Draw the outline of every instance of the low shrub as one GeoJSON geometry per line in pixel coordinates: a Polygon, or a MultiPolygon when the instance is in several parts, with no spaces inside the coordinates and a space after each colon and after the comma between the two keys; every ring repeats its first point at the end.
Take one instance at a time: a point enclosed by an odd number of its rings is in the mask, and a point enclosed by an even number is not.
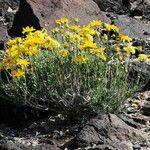
{"type": "Polygon", "coordinates": [[[118,27],[114,25],[104,23],[98,20],[95,20],[86,25],[82,26],[78,26],[78,19],[74,19],[72,25],[67,18],[63,18],[56,20],[57,27],[49,31],[45,29],[36,30],[32,27],[23,28],[24,37],[19,37],[12,39],[7,42],[7,49],[1,53],[1,72],[5,73],[6,82],[1,76],[0,88],[5,91],[5,95],[8,95],[8,100],[12,100],[16,103],[29,105],[41,109],[51,109],[55,111],[62,111],[66,112],[74,110],[78,112],[83,105],[88,104],[95,106],[103,111],[115,112],[116,111],[121,111],[124,100],[141,87],[140,79],[140,74],[138,74],[134,81],[129,79],[129,72],[131,65],[129,59],[133,58],[141,62],[149,60],[148,55],[142,54],[135,58],[136,51],[143,51],[141,46],[136,47],[132,45],[132,38],[129,37],[120,33],[118,27]]]}

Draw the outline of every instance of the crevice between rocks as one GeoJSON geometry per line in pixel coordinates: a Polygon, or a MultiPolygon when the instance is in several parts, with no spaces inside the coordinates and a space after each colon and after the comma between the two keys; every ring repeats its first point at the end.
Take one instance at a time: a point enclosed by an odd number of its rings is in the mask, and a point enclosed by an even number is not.
{"type": "Polygon", "coordinates": [[[33,26],[34,28],[38,30],[42,28],[41,27],[39,21],[39,20],[35,15],[31,7],[27,1],[25,0],[20,0],[19,9],[16,14],[14,18],[13,24],[11,28],[8,31],[8,35],[12,37],[21,36],[22,34],[22,28],[27,26],[31,26],[29,27],[33,26]]]}

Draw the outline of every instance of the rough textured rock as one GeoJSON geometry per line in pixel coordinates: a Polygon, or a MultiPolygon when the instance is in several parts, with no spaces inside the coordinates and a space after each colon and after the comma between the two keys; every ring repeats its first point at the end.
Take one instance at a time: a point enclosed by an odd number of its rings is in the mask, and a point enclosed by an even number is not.
{"type": "Polygon", "coordinates": [[[121,14],[126,13],[130,10],[128,9],[130,6],[129,0],[94,0],[98,5],[102,11],[113,12],[118,13],[116,14],[121,14]]]}
{"type": "Polygon", "coordinates": [[[125,15],[119,15],[115,17],[117,18],[113,20],[116,25],[119,26],[120,30],[122,33],[127,35],[133,38],[138,38],[143,40],[148,38],[150,33],[150,25],[148,24],[146,24],[142,22],[139,20],[132,18],[129,17],[125,15]],[[146,35],[144,35],[145,32],[149,33],[146,35]]]}
{"type": "MultiPolygon", "coordinates": [[[[73,18],[79,18],[81,24],[85,24],[92,20],[97,19],[99,19],[105,22],[109,22],[109,20],[102,12],[96,4],[91,0],[36,0],[38,1],[32,0],[17,0],[13,1],[9,0],[2,0],[0,3],[0,27],[3,27],[1,35],[3,35],[3,37],[6,37],[8,35],[12,37],[15,36],[20,36],[21,34],[22,28],[28,26],[32,26],[37,29],[39,29],[42,27],[50,27],[50,28],[54,27],[54,20],[55,20],[62,17],[73,18]]],[[[3,38],[5,39],[0,39],[0,43],[2,43],[1,41],[4,41],[8,38],[3,38]]]]}
{"type": "Polygon", "coordinates": [[[47,25],[53,25],[54,20],[59,18],[62,17],[75,18],[79,18],[81,24],[85,24],[90,21],[95,19],[99,19],[103,21],[107,21],[108,19],[100,10],[96,4],[91,0],[36,0],[38,1],[31,0],[27,0],[27,1],[30,5],[32,7],[33,11],[35,14],[39,19],[42,26],[47,25]]]}
{"type": "Polygon", "coordinates": [[[140,143],[138,144],[146,143],[148,136],[143,132],[133,128],[132,127],[128,125],[115,115],[111,114],[107,114],[109,115],[101,115],[97,118],[93,119],[91,119],[83,129],[77,135],[77,136],[68,143],[68,148],[73,148],[86,147],[90,145],[93,146],[94,144],[102,146],[105,148],[109,146],[110,148],[111,146],[110,150],[132,150],[135,143],[140,143]]]}
{"type": "Polygon", "coordinates": [[[49,144],[39,144],[38,141],[33,141],[35,142],[31,141],[28,141],[23,139],[19,140],[15,139],[16,140],[6,140],[0,141],[0,149],[3,150],[32,150],[30,149],[35,150],[60,150],[57,146],[49,144]]]}
{"type": "Polygon", "coordinates": [[[150,19],[150,1],[148,0],[135,0],[137,1],[130,0],[131,8],[130,7],[131,15],[131,16],[135,16],[144,15],[146,19],[150,19]]]}

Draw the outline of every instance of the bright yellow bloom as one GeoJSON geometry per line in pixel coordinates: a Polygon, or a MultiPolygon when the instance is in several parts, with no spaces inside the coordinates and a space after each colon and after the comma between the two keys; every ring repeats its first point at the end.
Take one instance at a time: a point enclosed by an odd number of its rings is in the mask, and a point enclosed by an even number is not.
{"type": "Polygon", "coordinates": [[[70,34],[70,38],[69,36],[70,40],[70,42],[73,43],[79,42],[78,43],[82,40],[81,39],[80,35],[76,34],[70,34]]]}
{"type": "Polygon", "coordinates": [[[86,35],[82,36],[82,40],[84,44],[85,41],[89,42],[93,42],[93,36],[89,34],[84,34],[86,35]]]}
{"type": "Polygon", "coordinates": [[[119,33],[119,28],[117,26],[109,24],[105,24],[104,27],[105,30],[108,31],[113,31],[119,33]]]}
{"type": "Polygon", "coordinates": [[[22,34],[23,32],[23,34],[28,33],[35,31],[36,30],[32,27],[26,26],[28,27],[23,28],[22,34]]]}
{"type": "Polygon", "coordinates": [[[71,30],[76,31],[80,29],[80,27],[76,25],[73,25],[69,27],[71,30]]]}
{"type": "Polygon", "coordinates": [[[59,42],[51,38],[49,38],[49,42],[48,45],[47,45],[49,50],[53,50],[59,48],[60,48],[61,45],[58,43],[59,42]]]}
{"type": "Polygon", "coordinates": [[[132,46],[128,45],[130,46],[124,47],[124,51],[128,54],[135,54],[135,48],[136,47],[132,46]]]}
{"type": "Polygon", "coordinates": [[[88,26],[93,27],[98,27],[102,25],[102,22],[98,20],[94,20],[88,24],[88,26]]]}
{"type": "Polygon", "coordinates": [[[50,31],[54,34],[58,33],[59,31],[59,29],[57,27],[53,29],[50,31]]]}
{"type": "Polygon", "coordinates": [[[77,18],[75,18],[73,19],[75,23],[78,23],[79,21],[79,19],[77,18]]]}
{"type": "Polygon", "coordinates": [[[106,56],[104,51],[105,49],[105,47],[103,47],[99,48],[90,50],[95,53],[97,57],[98,57],[103,60],[106,61],[106,56]]]}
{"type": "Polygon", "coordinates": [[[132,37],[131,39],[130,37],[126,35],[120,34],[119,36],[119,40],[122,42],[128,42],[132,41],[132,37]]]}
{"type": "Polygon", "coordinates": [[[24,53],[29,56],[35,56],[39,54],[39,48],[36,46],[32,47],[34,46],[31,46],[27,49],[23,49],[25,50],[24,53]]]}
{"type": "Polygon", "coordinates": [[[18,69],[14,70],[11,72],[12,77],[21,77],[25,75],[25,74],[24,70],[18,69]]]}
{"type": "Polygon", "coordinates": [[[144,62],[149,60],[148,57],[148,55],[144,54],[139,54],[138,58],[136,59],[140,62],[144,62]]]}
{"type": "Polygon", "coordinates": [[[64,48],[68,48],[69,47],[69,43],[68,42],[64,42],[64,48]]]}
{"type": "Polygon", "coordinates": [[[19,44],[23,42],[23,39],[19,37],[18,37],[14,39],[12,39],[5,43],[10,47],[13,46],[17,44],[19,44]]]}
{"type": "Polygon", "coordinates": [[[87,26],[84,27],[80,29],[80,34],[83,35],[87,34],[94,35],[98,35],[98,31],[95,30],[87,26]]]}
{"type": "Polygon", "coordinates": [[[59,52],[59,53],[61,57],[65,58],[69,55],[69,51],[64,49],[59,52]]]}
{"type": "Polygon", "coordinates": [[[16,64],[22,67],[23,68],[27,67],[29,64],[29,62],[25,59],[20,59],[20,58],[16,60],[16,64]]]}
{"type": "Polygon", "coordinates": [[[4,58],[2,63],[4,68],[7,69],[11,69],[13,66],[15,62],[15,60],[10,57],[6,57],[4,58]]]}
{"type": "Polygon", "coordinates": [[[78,48],[81,49],[96,49],[97,47],[96,43],[90,42],[91,41],[86,41],[83,45],[79,45],[78,48]]]}
{"type": "Polygon", "coordinates": [[[136,50],[140,52],[142,51],[142,46],[136,46],[136,50]]]}
{"type": "Polygon", "coordinates": [[[119,45],[115,45],[114,48],[114,50],[118,52],[118,51],[122,50],[121,49],[119,45]]]}
{"type": "Polygon", "coordinates": [[[73,61],[76,63],[81,63],[79,64],[85,63],[88,59],[88,58],[82,55],[79,55],[75,57],[74,56],[73,61]]]}
{"type": "Polygon", "coordinates": [[[124,55],[122,54],[118,54],[118,58],[120,61],[124,60],[124,55]]]}
{"type": "Polygon", "coordinates": [[[68,24],[69,23],[69,19],[67,18],[62,18],[57,20],[56,19],[55,23],[60,25],[63,24],[68,24]]]}

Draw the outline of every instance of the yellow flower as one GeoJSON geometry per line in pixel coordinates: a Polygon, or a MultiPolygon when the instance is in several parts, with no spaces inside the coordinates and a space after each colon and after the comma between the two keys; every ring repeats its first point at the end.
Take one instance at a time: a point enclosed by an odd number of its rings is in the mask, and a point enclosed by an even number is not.
{"type": "Polygon", "coordinates": [[[96,43],[90,42],[91,41],[86,41],[83,45],[79,45],[78,48],[81,49],[93,49],[97,48],[97,47],[96,43]]]}
{"type": "Polygon", "coordinates": [[[142,51],[142,46],[136,46],[136,50],[140,52],[142,51]]]}
{"type": "Polygon", "coordinates": [[[75,23],[78,23],[79,21],[79,19],[77,18],[75,18],[73,19],[75,23]]]}
{"type": "Polygon", "coordinates": [[[60,25],[63,24],[68,24],[69,23],[69,19],[67,18],[61,18],[57,20],[56,19],[55,23],[60,25]]]}
{"type": "Polygon", "coordinates": [[[71,30],[76,31],[80,29],[80,27],[76,25],[73,25],[69,27],[71,30]]]}
{"type": "Polygon", "coordinates": [[[130,37],[126,35],[120,34],[119,36],[119,40],[122,42],[128,42],[132,41],[132,37],[131,39],[130,37]]]}
{"type": "Polygon", "coordinates": [[[79,42],[78,43],[82,40],[81,39],[80,35],[76,34],[70,34],[70,38],[69,36],[70,40],[70,42],[73,43],[79,42]]]}
{"type": "Polygon", "coordinates": [[[14,39],[12,39],[5,43],[10,47],[16,45],[14,44],[19,44],[23,42],[23,39],[19,37],[18,37],[14,39]]]}
{"type": "Polygon", "coordinates": [[[145,54],[139,54],[138,58],[136,59],[140,62],[144,62],[149,60],[147,55],[145,54]]]}
{"type": "Polygon", "coordinates": [[[58,33],[59,31],[59,29],[57,27],[53,29],[50,31],[54,34],[58,33]]]}
{"type": "Polygon", "coordinates": [[[80,29],[80,34],[83,35],[87,34],[94,35],[98,35],[98,31],[95,30],[87,26],[84,27],[80,29]]]}
{"type": "Polygon", "coordinates": [[[106,56],[104,51],[105,49],[105,47],[103,47],[99,48],[90,50],[95,53],[97,57],[98,57],[103,60],[106,61],[106,56]]]}
{"type": "Polygon", "coordinates": [[[4,58],[2,63],[4,68],[7,69],[11,69],[13,66],[15,62],[14,63],[15,60],[10,57],[6,57],[4,58]]]}
{"type": "Polygon", "coordinates": [[[18,69],[11,71],[12,78],[13,77],[21,77],[25,75],[25,72],[24,71],[20,69],[18,69]]]}
{"type": "Polygon", "coordinates": [[[124,60],[124,55],[123,54],[119,54],[117,55],[119,60],[121,61],[124,60]]]}
{"type": "Polygon", "coordinates": [[[113,31],[119,33],[119,28],[116,26],[112,24],[113,25],[109,24],[105,24],[104,27],[105,30],[108,31],[113,31]]]}
{"type": "Polygon", "coordinates": [[[61,57],[65,58],[69,55],[69,51],[64,49],[59,52],[59,53],[61,57]]]}
{"type": "Polygon", "coordinates": [[[85,34],[82,39],[82,40],[84,44],[84,40],[85,41],[89,42],[87,41],[92,42],[93,42],[93,36],[89,34],[85,34]]]}
{"type": "Polygon", "coordinates": [[[59,48],[60,48],[61,45],[57,42],[59,41],[54,40],[56,39],[49,38],[49,42],[48,45],[47,45],[49,50],[53,50],[59,48]]]}
{"type": "Polygon", "coordinates": [[[69,43],[68,42],[64,42],[64,48],[68,48],[69,47],[69,43]]]}
{"type": "Polygon", "coordinates": [[[130,46],[124,47],[124,51],[128,54],[135,54],[135,48],[136,47],[132,46],[128,45],[130,46]]]}
{"type": "Polygon", "coordinates": [[[27,67],[29,64],[29,62],[25,59],[17,59],[16,62],[16,64],[22,67],[23,68],[27,67]]]}
{"type": "Polygon", "coordinates": [[[35,56],[39,54],[39,48],[36,46],[31,46],[27,49],[25,49],[24,53],[27,55],[31,56],[35,56]]]}
{"type": "Polygon", "coordinates": [[[79,64],[85,63],[88,59],[88,58],[82,55],[79,55],[75,57],[74,56],[73,61],[76,63],[81,63],[79,64]]]}
{"type": "Polygon", "coordinates": [[[102,25],[102,22],[98,20],[94,20],[88,24],[88,26],[93,27],[98,27],[102,25]]]}
{"type": "Polygon", "coordinates": [[[119,50],[120,52],[120,48],[121,49],[119,45],[115,45],[114,48],[114,50],[118,52],[119,50]]]}
{"type": "Polygon", "coordinates": [[[26,26],[28,27],[23,28],[22,34],[23,32],[23,34],[28,33],[35,31],[36,30],[32,27],[26,26]]]}

